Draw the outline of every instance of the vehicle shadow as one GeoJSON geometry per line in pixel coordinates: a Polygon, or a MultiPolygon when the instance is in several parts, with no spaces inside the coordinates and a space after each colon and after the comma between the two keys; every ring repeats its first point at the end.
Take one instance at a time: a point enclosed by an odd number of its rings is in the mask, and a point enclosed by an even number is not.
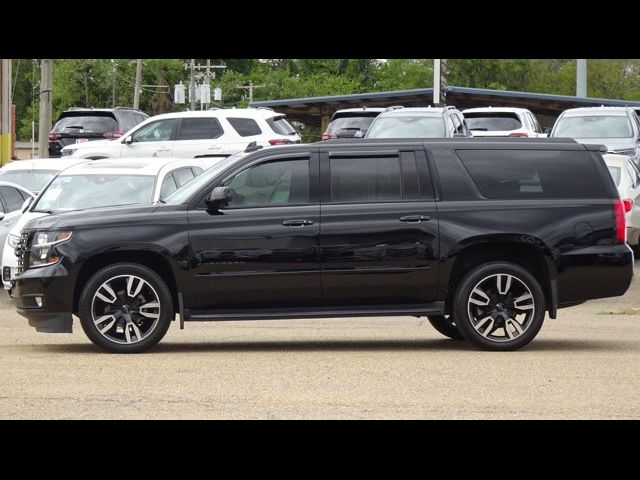
{"type": "MultiPolygon", "coordinates": [[[[312,352],[335,351],[343,352],[356,351],[434,351],[461,351],[476,352],[489,355],[497,352],[482,352],[466,342],[443,339],[387,340],[368,340],[331,340],[245,341],[203,342],[191,343],[161,343],[151,348],[143,354],[222,352],[312,352]]],[[[625,351],[638,352],[640,348],[639,342],[600,340],[572,340],[543,339],[535,340],[527,346],[516,352],[507,352],[511,354],[542,351],[575,352],[586,351],[612,351],[621,352],[625,351]]],[[[101,349],[91,343],[79,344],[69,344],[35,345],[21,346],[32,351],[54,353],[103,353],[101,349]]]]}

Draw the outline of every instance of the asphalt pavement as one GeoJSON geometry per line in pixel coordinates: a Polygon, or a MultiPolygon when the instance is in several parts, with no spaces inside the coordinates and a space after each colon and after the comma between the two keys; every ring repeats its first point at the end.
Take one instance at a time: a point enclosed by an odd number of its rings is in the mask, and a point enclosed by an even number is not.
{"type": "Polygon", "coordinates": [[[182,332],[175,321],[163,341],[147,353],[135,355],[108,355],[91,344],[75,319],[73,334],[38,334],[13,309],[5,292],[0,292],[0,419],[639,419],[640,415],[640,284],[636,273],[632,288],[622,297],[593,301],[560,311],[558,320],[547,319],[538,337],[520,352],[481,352],[464,343],[443,338],[426,320],[410,317],[198,323],[188,323],[182,332]]]}

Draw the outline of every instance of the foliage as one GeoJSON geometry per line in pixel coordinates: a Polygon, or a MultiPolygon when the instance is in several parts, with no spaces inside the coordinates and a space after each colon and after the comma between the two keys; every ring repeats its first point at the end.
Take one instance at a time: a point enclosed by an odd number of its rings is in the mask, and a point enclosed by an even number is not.
{"type": "MultiPolygon", "coordinates": [[[[245,107],[249,102],[249,93],[247,87],[250,81],[254,84],[253,100],[292,98],[431,87],[433,82],[432,59],[211,59],[211,65],[227,65],[225,70],[216,70],[211,88],[222,87],[222,102],[214,106],[245,107]]],[[[575,59],[448,59],[443,68],[448,85],[541,92],[570,95],[575,94],[575,59]]],[[[133,105],[136,61],[132,59],[60,59],[53,62],[53,120],[62,111],[72,106],[112,107],[133,105]]],[[[140,96],[140,108],[151,115],[187,109],[189,105],[173,104],[173,86],[182,81],[186,86],[189,82],[188,59],[148,59],[143,61],[142,92],[140,96]]],[[[594,97],[632,99],[640,99],[640,61],[625,59],[605,60],[588,60],[588,95],[594,97]]],[[[14,90],[18,139],[31,138],[31,122],[35,121],[37,130],[39,102],[39,60],[13,60],[14,90]]],[[[316,125],[299,125],[305,139],[317,139],[320,133],[316,125]]],[[[206,59],[196,59],[196,64],[205,65],[206,59]]]]}

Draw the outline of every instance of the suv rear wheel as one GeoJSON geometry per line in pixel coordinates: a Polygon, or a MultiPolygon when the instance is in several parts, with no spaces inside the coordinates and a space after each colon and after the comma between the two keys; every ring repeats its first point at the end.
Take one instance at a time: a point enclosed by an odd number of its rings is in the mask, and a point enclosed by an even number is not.
{"type": "Polygon", "coordinates": [[[477,267],[464,277],[456,292],[453,305],[457,328],[465,339],[482,349],[498,351],[515,350],[529,343],[538,333],[543,323],[545,315],[545,298],[540,284],[531,273],[519,265],[508,262],[494,262],[484,264],[477,267]]]}
{"type": "Polygon", "coordinates": [[[152,270],[142,265],[131,263],[119,263],[102,269],[95,273],[85,285],[79,300],[79,315],[82,328],[91,341],[105,350],[115,353],[135,353],[143,351],[159,342],[167,332],[174,313],[171,293],[162,278],[152,270]]]}
{"type": "Polygon", "coordinates": [[[440,333],[445,336],[451,339],[456,340],[463,340],[464,338],[460,333],[456,326],[454,318],[452,315],[432,315],[427,317],[432,326],[440,333]]]}

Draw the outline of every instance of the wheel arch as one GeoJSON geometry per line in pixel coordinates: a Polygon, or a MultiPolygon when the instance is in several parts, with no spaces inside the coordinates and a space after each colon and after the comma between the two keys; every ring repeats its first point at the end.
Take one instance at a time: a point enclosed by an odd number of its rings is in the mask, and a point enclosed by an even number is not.
{"type": "Polygon", "coordinates": [[[126,262],[138,264],[148,267],[155,272],[166,282],[167,286],[171,292],[175,314],[178,313],[179,304],[178,299],[178,291],[175,275],[168,261],[161,253],[145,250],[124,250],[120,251],[113,251],[98,253],[88,258],[83,262],[76,279],[73,298],[73,312],[77,314],[79,299],[85,284],[93,274],[102,268],[113,264],[126,262]]]}
{"type": "Polygon", "coordinates": [[[544,293],[548,312],[551,318],[555,318],[557,309],[557,270],[552,258],[551,251],[543,241],[538,238],[528,235],[508,235],[470,238],[459,244],[455,254],[450,256],[440,270],[440,284],[445,289],[441,296],[445,298],[446,310],[449,311],[455,290],[466,272],[481,264],[493,261],[508,261],[518,264],[530,271],[540,283],[544,293]]]}

